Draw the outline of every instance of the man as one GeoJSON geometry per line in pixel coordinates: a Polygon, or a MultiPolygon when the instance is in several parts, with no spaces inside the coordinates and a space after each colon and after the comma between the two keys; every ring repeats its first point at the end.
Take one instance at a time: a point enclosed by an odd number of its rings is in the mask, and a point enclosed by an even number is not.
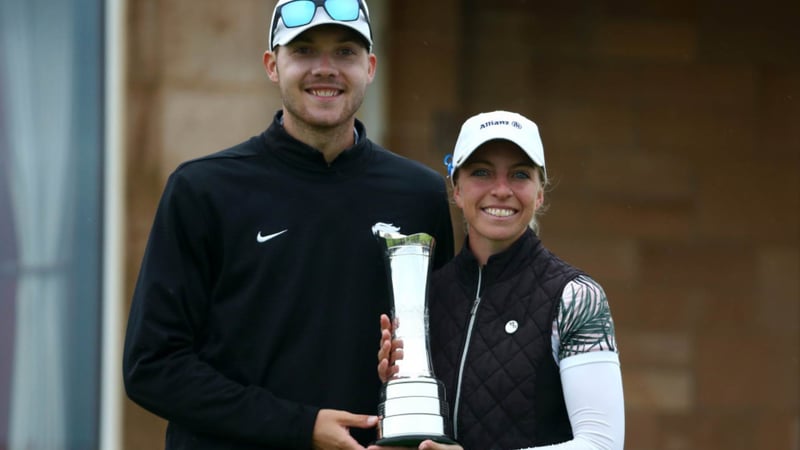
{"type": "Polygon", "coordinates": [[[389,309],[388,280],[372,226],[379,222],[392,224],[406,234],[426,232],[436,237],[435,268],[450,258],[454,247],[444,178],[420,164],[394,154],[367,139],[364,126],[354,116],[376,71],[368,9],[364,0],[280,0],[272,15],[268,50],[262,58],[267,74],[280,90],[284,106],[264,133],[223,151],[182,164],[170,175],[158,208],[133,297],[125,343],[123,367],[126,392],[139,405],[168,420],[166,449],[327,448],[360,449],[374,439],[380,382],[374,370],[375,344],[381,336],[377,318],[389,309]]]}

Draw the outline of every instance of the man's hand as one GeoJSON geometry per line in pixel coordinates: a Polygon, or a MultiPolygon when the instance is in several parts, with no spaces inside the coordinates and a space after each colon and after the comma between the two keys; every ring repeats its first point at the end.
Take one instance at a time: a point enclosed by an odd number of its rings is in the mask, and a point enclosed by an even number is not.
{"type": "Polygon", "coordinates": [[[378,355],[378,374],[381,381],[385,383],[394,375],[398,372],[399,368],[395,365],[395,361],[403,359],[403,340],[391,339],[395,328],[399,327],[399,323],[392,324],[389,318],[386,314],[382,314],[380,318],[381,332],[381,338],[378,355]]]}
{"type": "Polygon", "coordinates": [[[335,450],[339,449],[352,450],[365,450],[350,434],[349,427],[363,428],[370,428],[375,427],[379,419],[375,416],[353,414],[345,411],[326,409],[321,409],[318,413],[314,427],[312,439],[312,445],[315,450],[335,450]]]}

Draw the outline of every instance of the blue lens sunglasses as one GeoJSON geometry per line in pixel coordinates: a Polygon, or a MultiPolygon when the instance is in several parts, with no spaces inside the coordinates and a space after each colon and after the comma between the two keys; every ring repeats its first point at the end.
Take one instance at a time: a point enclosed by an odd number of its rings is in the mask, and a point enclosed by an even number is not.
{"type": "Polygon", "coordinates": [[[358,20],[360,11],[364,11],[365,18],[368,16],[361,0],[294,0],[281,5],[276,13],[276,20],[274,21],[273,30],[277,26],[278,18],[282,19],[285,27],[292,28],[303,26],[311,23],[318,7],[322,6],[330,17],[337,21],[354,21],[358,20]]]}

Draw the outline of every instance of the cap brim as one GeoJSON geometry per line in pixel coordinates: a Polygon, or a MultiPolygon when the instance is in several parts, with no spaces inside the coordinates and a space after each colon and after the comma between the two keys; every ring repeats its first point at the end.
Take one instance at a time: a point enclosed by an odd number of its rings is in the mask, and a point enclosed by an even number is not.
{"type": "Polygon", "coordinates": [[[464,164],[475,151],[479,147],[488,142],[495,140],[505,140],[513,143],[522,149],[525,154],[538,166],[544,167],[545,163],[538,154],[530,149],[530,142],[525,142],[521,139],[517,139],[516,137],[511,137],[501,132],[496,133],[489,133],[485,135],[479,140],[473,141],[464,146],[470,149],[463,152],[459,158],[455,163],[456,166],[460,166],[464,164]]]}

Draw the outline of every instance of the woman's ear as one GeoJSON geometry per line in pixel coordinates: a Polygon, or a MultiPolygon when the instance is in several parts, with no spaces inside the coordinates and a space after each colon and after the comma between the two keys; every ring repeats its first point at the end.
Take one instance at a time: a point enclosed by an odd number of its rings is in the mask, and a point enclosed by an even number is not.
{"type": "Polygon", "coordinates": [[[463,210],[463,200],[460,191],[460,186],[457,182],[453,188],[453,197],[454,201],[459,208],[463,210]]]}
{"type": "Polygon", "coordinates": [[[539,208],[543,205],[544,199],[544,189],[540,187],[537,192],[536,197],[534,201],[534,211],[538,211],[539,208]]]}

